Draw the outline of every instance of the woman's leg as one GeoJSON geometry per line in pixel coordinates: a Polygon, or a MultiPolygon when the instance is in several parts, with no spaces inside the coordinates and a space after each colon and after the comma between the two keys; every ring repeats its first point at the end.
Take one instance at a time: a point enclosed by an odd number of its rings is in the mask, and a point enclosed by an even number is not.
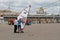
{"type": "Polygon", "coordinates": [[[18,25],[18,32],[22,31],[21,30],[21,25],[18,25]]]}
{"type": "Polygon", "coordinates": [[[25,28],[21,28],[21,33],[24,33],[23,29],[25,28]]]}

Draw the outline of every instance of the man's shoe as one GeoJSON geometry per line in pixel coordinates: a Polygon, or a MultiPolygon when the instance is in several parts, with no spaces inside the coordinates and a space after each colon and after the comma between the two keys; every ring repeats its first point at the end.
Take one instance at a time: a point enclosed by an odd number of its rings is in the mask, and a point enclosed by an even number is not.
{"type": "Polygon", "coordinates": [[[13,32],[16,33],[18,32],[13,32]]]}

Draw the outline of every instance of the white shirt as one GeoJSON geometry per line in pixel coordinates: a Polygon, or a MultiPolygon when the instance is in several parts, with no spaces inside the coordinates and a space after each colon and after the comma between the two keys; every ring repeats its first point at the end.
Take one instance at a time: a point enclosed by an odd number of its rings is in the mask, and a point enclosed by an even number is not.
{"type": "Polygon", "coordinates": [[[0,20],[3,20],[5,18],[1,17],[0,16],[0,20]]]}
{"type": "Polygon", "coordinates": [[[17,20],[14,20],[14,25],[17,25],[18,24],[17,20]]]}

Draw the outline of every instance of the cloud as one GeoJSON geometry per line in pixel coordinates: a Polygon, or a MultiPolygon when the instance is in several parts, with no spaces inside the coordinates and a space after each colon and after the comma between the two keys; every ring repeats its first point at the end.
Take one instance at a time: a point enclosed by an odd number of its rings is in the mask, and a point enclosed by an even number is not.
{"type": "Polygon", "coordinates": [[[0,0],[0,2],[6,2],[10,0],[8,0],[0,0]]]}
{"type": "Polygon", "coordinates": [[[57,0],[0,0],[0,3],[3,3],[3,4],[1,4],[2,9],[4,7],[4,8],[7,8],[9,6],[9,3],[11,8],[11,9],[15,9],[16,10],[16,9],[18,10],[24,8],[26,5],[31,4],[32,5],[32,9],[34,9],[40,7],[40,6],[47,6],[48,7],[47,5],[49,5],[51,3],[57,1],[57,0]],[[2,6],[4,6],[2,7],[2,6]]]}
{"type": "Polygon", "coordinates": [[[7,9],[8,7],[4,4],[1,3],[0,5],[0,9],[7,9]]]}
{"type": "Polygon", "coordinates": [[[18,0],[0,0],[0,2],[11,2],[16,1],[18,0]]]}
{"type": "Polygon", "coordinates": [[[46,12],[50,13],[51,14],[55,14],[55,15],[59,14],[59,11],[60,7],[58,6],[53,6],[55,7],[51,7],[47,9],[46,8],[46,12]]]}

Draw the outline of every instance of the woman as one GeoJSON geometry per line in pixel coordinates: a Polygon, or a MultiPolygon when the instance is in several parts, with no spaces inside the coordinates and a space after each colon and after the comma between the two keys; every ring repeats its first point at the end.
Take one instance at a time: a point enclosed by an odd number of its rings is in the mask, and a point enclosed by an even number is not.
{"type": "Polygon", "coordinates": [[[23,21],[21,17],[18,21],[18,32],[24,33],[21,28],[21,24],[23,21]]]}

